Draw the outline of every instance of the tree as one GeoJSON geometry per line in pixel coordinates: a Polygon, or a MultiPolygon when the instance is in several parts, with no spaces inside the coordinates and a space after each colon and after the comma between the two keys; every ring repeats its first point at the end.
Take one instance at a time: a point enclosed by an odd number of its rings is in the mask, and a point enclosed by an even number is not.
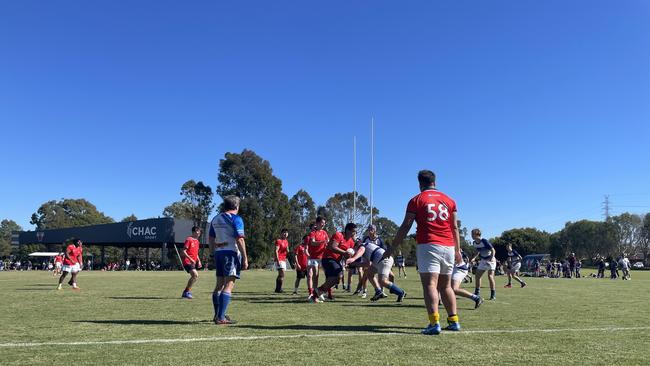
{"type": "Polygon", "coordinates": [[[180,193],[183,197],[181,201],[175,202],[168,206],[163,211],[163,215],[167,217],[184,218],[192,220],[196,226],[204,227],[207,223],[211,212],[214,207],[213,200],[213,192],[211,188],[200,181],[189,180],[182,185],[180,193]]]}
{"type": "Polygon", "coordinates": [[[638,250],[643,256],[644,265],[648,265],[648,255],[650,252],[650,213],[648,213],[644,216],[638,248],[638,250]]]}
{"type": "Polygon", "coordinates": [[[12,251],[11,239],[11,235],[12,231],[22,231],[22,227],[12,220],[5,219],[0,222],[0,257],[2,257],[10,255],[12,251]]]}
{"type": "Polygon", "coordinates": [[[315,220],[316,216],[316,210],[314,202],[309,193],[301,189],[289,199],[290,215],[290,221],[288,229],[289,231],[289,243],[299,243],[302,241],[302,237],[309,231],[309,224],[315,220]]]}
{"type": "Polygon", "coordinates": [[[550,234],[546,232],[538,230],[534,228],[510,229],[502,233],[501,236],[494,240],[495,249],[497,250],[497,256],[501,261],[507,257],[507,251],[506,246],[509,244],[523,256],[536,253],[540,254],[548,252],[550,244],[550,234]]]}
{"type": "Polygon", "coordinates": [[[580,258],[587,258],[592,259],[599,255],[608,255],[614,253],[617,245],[616,226],[611,222],[605,222],[585,220],[581,220],[574,223],[568,222],[562,230],[552,235],[551,238],[550,251],[551,255],[557,258],[562,258],[573,252],[580,258]]]}
{"type": "Polygon", "coordinates": [[[30,223],[37,226],[35,227],[39,230],[54,229],[72,227],[86,226],[100,224],[112,223],[115,221],[103,213],[97,210],[96,206],[84,199],[63,199],[59,201],[49,201],[41,205],[36,213],[32,214],[30,223]]]}
{"type": "Polygon", "coordinates": [[[611,222],[616,226],[618,238],[618,245],[615,255],[625,252],[629,253],[634,250],[641,238],[641,232],[643,223],[643,219],[638,215],[627,213],[622,214],[611,218],[611,222]]]}
{"type": "MultiPolygon", "coordinates": [[[[359,232],[364,232],[370,223],[370,207],[368,199],[364,196],[359,194],[356,195],[356,209],[355,211],[354,192],[349,192],[345,193],[337,193],[326,201],[325,208],[329,214],[329,218],[328,222],[332,223],[334,229],[338,231],[342,231],[346,224],[350,222],[356,223],[359,227],[359,232]]],[[[379,214],[379,210],[373,207],[374,217],[379,214]]]]}
{"type": "Polygon", "coordinates": [[[233,195],[239,196],[241,200],[239,214],[244,219],[246,236],[247,250],[249,254],[249,264],[253,266],[264,266],[271,257],[275,247],[274,243],[280,229],[288,225],[290,217],[289,199],[282,191],[282,183],[280,179],[274,176],[269,162],[263,159],[253,151],[245,149],[241,154],[233,153],[226,153],[225,158],[220,160],[217,193],[222,197],[233,195]]]}
{"type": "Polygon", "coordinates": [[[397,232],[399,227],[396,223],[389,219],[385,217],[376,217],[373,222],[374,225],[376,225],[378,235],[381,236],[386,244],[390,245],[397,232]]]}
{"type": "Polygon", "coordinates": [[[139,219],[133,214],[130,215],[122,219],[120,222],[131,222],[136,221],[139,219]]]}

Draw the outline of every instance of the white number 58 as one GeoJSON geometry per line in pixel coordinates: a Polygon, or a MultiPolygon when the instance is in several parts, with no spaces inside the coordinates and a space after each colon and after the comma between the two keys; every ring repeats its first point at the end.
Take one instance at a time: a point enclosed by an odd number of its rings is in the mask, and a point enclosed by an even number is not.
{"type": "Polygon", "coordinates": [[[428,221],[434,221],[438,218],[439,218],[443,221],[447,221],[449,218],[449,212],[447,206],[441,203],[442,204],[435,205],[437,204],[427,204],[427,210],[430,215],[427,218],[428,221]],[[436,209],[437,206],[437,211],[436,209]]]}

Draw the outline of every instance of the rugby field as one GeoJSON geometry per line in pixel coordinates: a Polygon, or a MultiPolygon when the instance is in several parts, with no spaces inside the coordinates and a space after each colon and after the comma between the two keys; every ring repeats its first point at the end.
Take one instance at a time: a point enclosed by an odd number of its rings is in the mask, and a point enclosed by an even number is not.
{"type": "MultiPolygon", "coordinates": [[[[427,323],[419,281],[413,268],[409,268],[410,277],[397,282],[409,292],[404,304],[396,304],[394,295],[375,303],[337,291],[335,302],[307,304],[304,282],[299,296],[290,295],[295,273],[289,271],[284,294],[273,294],[275,273],[267,271],[246,271],[237,283],[229,313],[239,323],[234,326],[215,326],[212,322],[211,292],[215,281],[213,272],[203,272],[194,290],[194,301],[179,298],[188,276],[182,272],[82,272],[79,277],[80,292],[67,289],[56,291],[56,279],[46,272],[0,272],[0,364],[62,364],[66,365],[107,364],[203,365],[274,364],[353,364],[357,365],[414,364],[562,364],[650,364],[650,272],[633,272],[631,281],[592,279],[530,279],[528,288],[504,289],[505,276],[497,276],[497,301],[486,301],[478,311],[468,299],[459,299],[460,318],[463,330],[457,333],[444,332],[438,336],[423,336],[418,333],[427,323]]],[[[483,294],[490,293],[484,282],[483,294]]]]}

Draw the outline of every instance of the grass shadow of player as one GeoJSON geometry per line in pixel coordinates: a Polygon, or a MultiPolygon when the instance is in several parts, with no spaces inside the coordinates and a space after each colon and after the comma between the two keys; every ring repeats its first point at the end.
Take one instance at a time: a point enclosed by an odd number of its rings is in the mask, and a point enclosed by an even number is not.
{"type": "Polygon", "coordinates": [[[71,321],[74,323],[88,323],[101,324],[124,325],[190,325],[199,324],[205,321],[187,321],[163,320],[133,319],[135,320],[81,320],[71,321]]]}
{"type": "Polygon", "coordinates": [[[285,330],[308,331],[335,332],[348,332],[371,333],[396,333],[411,334],[413,331],[403,331],[406,330],[419,329],[419,328],[400,326],[365,325],[334,325],[330,326],[326,325],[310,325],[297,324],[293,325],[279,325],[275,326],[259,325],[238,325],[237,328],[244,328],[258,330],[266,330],[271,331],[276,330],[287,331],[285,330]]]}
{"type": "Polygon", "coordinates": [[[399,308],[424,308],[423,304],[418,305],[414,304],[394,303],[396,302],[386,303],[376,303],[378,302],[372,303],[361,303],[355,302],[357,303],[349,304],[344,304],[341,306],[352,306],[356,307],[360,306],[373,308],[371,307],[399,308]]]}
{"type": "Polygon", "coordinates": [[[171,299],[173,298],[165,297],[144,296],[114,296],[112,297],[107,297],[108,299],[123,300],[156,300],[171,299]]]}
{"type": "Polygon", "coordinates": [[[51,286],[48,288],[19,288],[13,289],[16,291],[49,291],[56,290],[56,286],[51,286]]]}
{"type": "Polygon", "coordinates": [[[32,287],[52,287],[56,286],[56,283],[41,283],[37,284],[29,284],[25,286],[32,287]]]}

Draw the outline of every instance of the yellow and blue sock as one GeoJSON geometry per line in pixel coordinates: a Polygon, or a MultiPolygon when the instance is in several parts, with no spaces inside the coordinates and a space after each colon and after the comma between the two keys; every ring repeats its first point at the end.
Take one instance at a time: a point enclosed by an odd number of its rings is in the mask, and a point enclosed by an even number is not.
{"type": "Polygon", "coordinates": [[[439,323],[439,317],[440,319],[439,313],[435,312],[436,313],[432,313],[428,314],[428,317],[431,325],[434,325],[439,323]]]}
{"type": "Polygon", "coordinates": [[[459,322],[459,318],[457,314],[453,314],[455,315],[449,315],[447,319],[448,323],[457,323],[459,322]]]}

